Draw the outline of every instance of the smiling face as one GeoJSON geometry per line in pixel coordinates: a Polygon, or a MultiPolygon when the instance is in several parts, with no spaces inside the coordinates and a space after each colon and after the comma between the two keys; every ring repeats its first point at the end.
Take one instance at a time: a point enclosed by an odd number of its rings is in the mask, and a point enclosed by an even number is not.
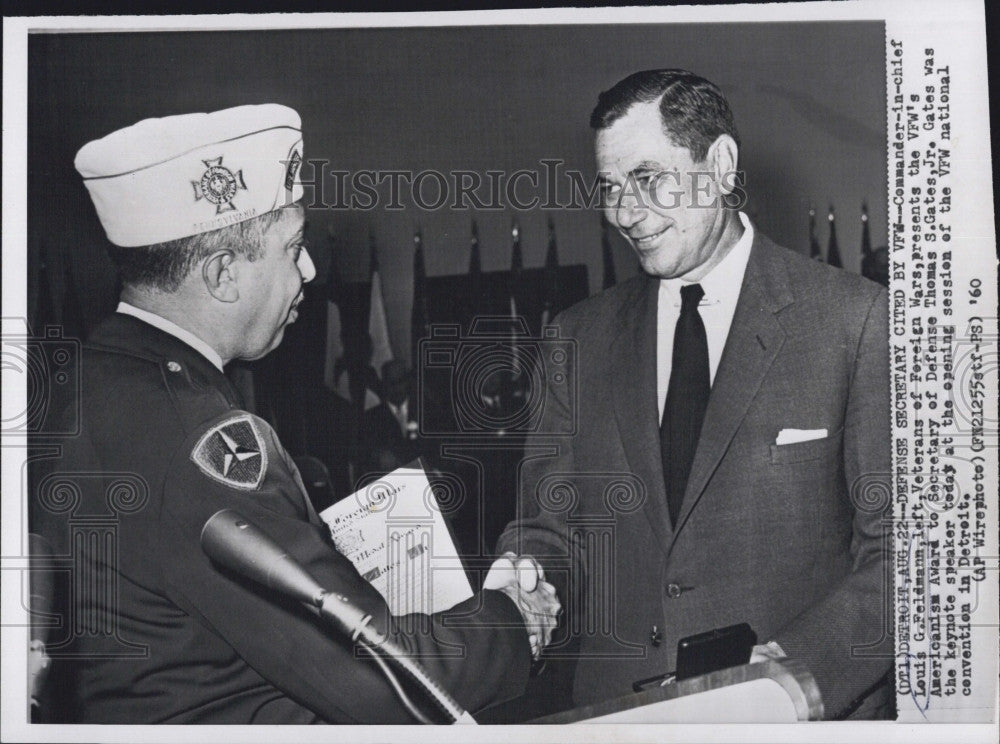
{"type": "Polygon", "coordinates": [[[722,187],[723,174],[735,168],[735,143],[726,135],[719,136],[702,162],[694,162],[689,149],[675,145],[665,133],[659,107],[654,103],[635,103],[627,112],[607,128],[598,130],[596,138],[596,159],[603,186],[605,216],[629,242],[646,273],[663,278],[681,277],[690,281],[698,281],[720,261],[741,231],[736,212],[727,208],[722,196],[729,191],[722,187]]]}
{"type": "Polygon", "coordinates": [[[240,275],[239,313],[242,334],[240,358],[250,360],[261,358],[278,346],[282,340],[285,328],[297,318],[297,307],[302,298],[302,284],[315,277],[315,268],[304,246],[304,211],[298,204],[281,209],[282,215],[264,234],[261,241],[262,256],[253,261],[242,260],[240,275]]]}

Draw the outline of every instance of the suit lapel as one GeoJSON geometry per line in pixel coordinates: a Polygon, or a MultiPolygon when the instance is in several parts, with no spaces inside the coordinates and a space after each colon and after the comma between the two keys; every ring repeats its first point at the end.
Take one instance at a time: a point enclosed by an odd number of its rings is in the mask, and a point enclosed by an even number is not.
{"type": "Polygon", "coordinates": [[[701,498],[708,482],[728,448],[762,382],[784,342],[785,332],[777,317],[778,311],[792,303],[794,299],[789,284],[786,268],[775,246],[758,232],[755,237],[732,323],[712,388],[708,406],[678,522],[677,533],[701,498]]]}
{"type": "Polygon", "coordinates": [[[612,341],[610,358],[615,360],[611,380],[616,420],[629,468],[647,488],[644,511],[661,546],[666,549],[672,535],[667,507],[660,449],[656,372],[657,304],[659,282],[654,278],[647,278],[621,307],[618,326],[622,331],[612,341]]]}

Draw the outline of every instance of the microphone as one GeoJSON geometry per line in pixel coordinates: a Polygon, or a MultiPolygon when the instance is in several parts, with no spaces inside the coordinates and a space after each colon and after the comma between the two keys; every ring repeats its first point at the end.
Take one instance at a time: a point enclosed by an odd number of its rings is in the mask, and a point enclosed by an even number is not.
{"type": "Polygon", "coordinates": [[[347,597],[327,591],[306,571],[304,567],[251,522],[234,510],[224,509],[215,513],[204,525],[200,540],[203,550],[213,562],[271,589],[319,609],[323,615],[328,617],[354,641],[362,630],[372,618],[353,605],[347,597]]]}
{"type": "Polygon", "coordinates": [[[405,649],[388,637],[380,637],[369,625],[373,617],[353,605],[348,597],[324,589],[300,564],[254,524],[233,509],[222,509],[207,520],[201,532],[200,541],[202,549],[213,562],[260,584],[318,609],[322,617],[332,621],[355,642],[369,651],[408,710],[422,723],[432,723],[412,703],[379,654],[384,654],[423,687],[426,691],[456,723],[475,724],[475,720],[423,668],[405,649]]]}

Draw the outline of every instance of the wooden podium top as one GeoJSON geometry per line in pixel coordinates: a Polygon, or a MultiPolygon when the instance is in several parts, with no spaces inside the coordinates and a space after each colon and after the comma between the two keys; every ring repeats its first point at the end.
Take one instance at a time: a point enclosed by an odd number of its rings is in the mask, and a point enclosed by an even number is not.
{"type": "Polygon", "coordinates": [[[620,723],[788,722],[822,719],[823,704],[814,679],[803,663],[792,658],[733,667],[674,683],[533,720],[532,724],[599,723],[609,722],[620,723]]]}

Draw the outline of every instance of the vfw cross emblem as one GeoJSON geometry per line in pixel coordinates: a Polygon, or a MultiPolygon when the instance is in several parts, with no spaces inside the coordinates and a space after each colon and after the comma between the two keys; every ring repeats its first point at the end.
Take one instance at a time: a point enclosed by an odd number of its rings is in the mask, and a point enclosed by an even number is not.
{"type": "Polygon", "coordinates": [[[199,440],[192,451],[191,458],[206,475],[232,487],[253,491],[259,487],[267,467],[267,453],[254,421],[247,413],[224,421],[210,428],[199,440]]]}
{"type": "Polygon", "coordinates": [[[223,165],[223,156],[215,159],[202,161],[207,169],[198,181],[192,181],[196,202],[204,198],[209,202],[216,205],[216,214],[237,210],[233,202],[239,190],[248,190],[243,178],[243,169],[234,172],[223,165]]]}

